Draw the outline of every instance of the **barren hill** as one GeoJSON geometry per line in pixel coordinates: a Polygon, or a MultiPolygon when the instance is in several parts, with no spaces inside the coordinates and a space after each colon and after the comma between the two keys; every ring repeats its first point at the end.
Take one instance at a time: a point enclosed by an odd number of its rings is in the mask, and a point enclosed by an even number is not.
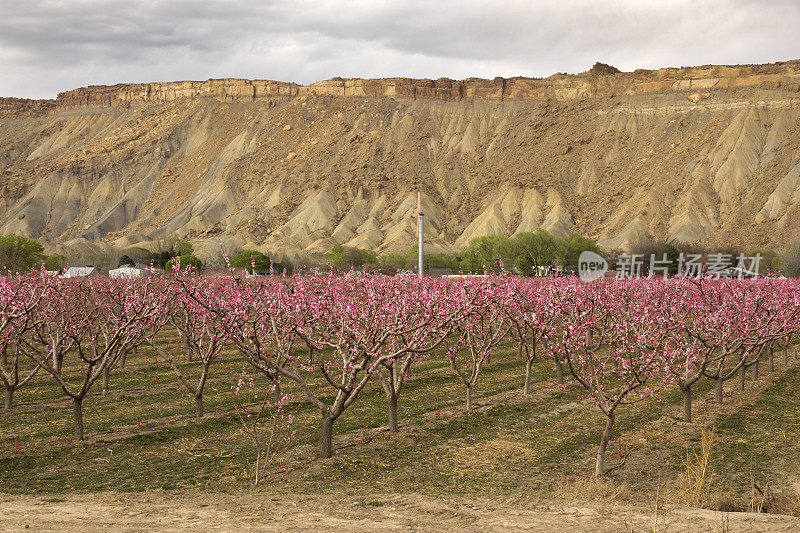
{"type": "Polygon", "coordinates": [[[625,73],[601,64],[580,75],[484,80],[334,79],[305,86],[276,81],[232,79],[87,87],[59,94],[55,100],[0,99],[0,233],[18,233],[59,246],[84,247],[104,244],[120,247],[178,237],[191,239],[205,259],[218,260],[219,241],[231,248],[250,246],[293,256],[325,252],[336,243],[384,251],[404,251],[415,242],[416,191],[421,189],[431,245],[452,251],[479,235],[545,229],[559,235],[575,231],[597,239],[609,249],[652,238],[716,245],[782,248],[796,237],[800,217],[800,61],[757,66],[710,66],[625,73]]]}

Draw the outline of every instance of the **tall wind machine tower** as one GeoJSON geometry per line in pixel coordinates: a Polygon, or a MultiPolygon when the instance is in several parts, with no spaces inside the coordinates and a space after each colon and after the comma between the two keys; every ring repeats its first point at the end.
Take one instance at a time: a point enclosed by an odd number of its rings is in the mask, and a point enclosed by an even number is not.
{"type": "Polygon", "coordinates": [[[421,192],[418,191],[418,273],[420,278],[424,277],[423,254],[423,214],[421,210],[421,192]]]}

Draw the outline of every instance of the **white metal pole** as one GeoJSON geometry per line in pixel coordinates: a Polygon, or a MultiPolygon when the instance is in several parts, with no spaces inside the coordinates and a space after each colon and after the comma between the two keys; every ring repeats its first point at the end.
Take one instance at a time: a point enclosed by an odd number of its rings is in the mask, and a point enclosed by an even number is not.
{"type": "Polygon", "coordinates": [[[424,277],[423,252],[423,231],[424,221],[423,214],[421,210],[421,194],[422,193],[418,192],[418,273],[420,278],[424,277]]]}
{"type": "Polygon", "coordinates": [[[418,217],[419,232],[418,241],[418,266],[419,276],[423,277],[424,273],[423,256],[423,215],[421,212],[418,217]]]}

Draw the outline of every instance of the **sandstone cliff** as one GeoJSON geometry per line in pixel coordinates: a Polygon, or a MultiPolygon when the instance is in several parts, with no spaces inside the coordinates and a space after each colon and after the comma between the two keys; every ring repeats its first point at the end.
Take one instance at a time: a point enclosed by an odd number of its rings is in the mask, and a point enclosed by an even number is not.
{"type": "Polygon", "coordinates": [[[769,65],[717,66],[660,69],[656,71],[640,70],[627,74],[600,63],[582,75],[555,75],[545,79],[520,78],[468,79],[460,81],[443,78],[438,80],[399,78],[375,79],[332,79],[305,86],[290,83],[266,80],[220,79],[198,82],[192,81],[87,87],[58,94],[53,111],[84,107],[125,105],[134,102],[168,102],[173,100],[208,96],[224,101],[251,102],[283,96],[385,97],[406,100],[432,99],[445,100],[475,99],[488,100],[525,100],[553,98],[559,100],[644,94],[674,91],[759,87],[797,91],[800,86],[800,60],[769,65]]]}
{"type": "Polygon", "coordinates": [[[55,105],[55,101],[45,100],[35,100],[15,98],[8,98],[0,97],[0,118],[21,117],[33,117],[40,116],[50,111],[55,105]]]}
{"type": "Polygon", "coordinates": [[[800,61],[758,66],[712,66],[623,73],[600,63],[583,75],[483,80],[335,79],[304,86],[277,81],[233,79],[88,87],[59,94],[54,102],[0,98],[0,231],[20,233],[55,244],[77,247],[101,242],[121,246],[177,238],[192,238],[208,259],[217,259],[219,241],[233,248],[245,245],[297,255],[321,253],[337,243],[389,251],[404,250],[414,242],[415,190],[422,190],[432,246],[452,251],[480,234],[526,232],[541,227],[557,234],[578,231],[601,240],[606,247],[624,247],[639,239],[663,238],[714,245],[768,246],[780,249],[795,236],[800,216],[800,61]]]}

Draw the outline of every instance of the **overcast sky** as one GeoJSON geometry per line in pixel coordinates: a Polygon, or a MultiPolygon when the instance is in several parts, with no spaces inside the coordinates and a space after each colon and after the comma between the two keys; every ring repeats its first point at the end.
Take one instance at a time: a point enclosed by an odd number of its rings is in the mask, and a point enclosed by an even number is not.
{"type": "Polygon", "coordinates": [[[120,0],[0,0],[0,96],[52,98],[59,92],[86,85],[231,77],[277,79],[305,84],[333,77],[445,77],[546,76],[558,72],[578,73],[589,69],[596,60],[609,63],[623,70],[709,64],[763,63],[799,58],[800,0],[500,0],[479,2],[467,0],[388,1],[376,0],[120,0]]]}

